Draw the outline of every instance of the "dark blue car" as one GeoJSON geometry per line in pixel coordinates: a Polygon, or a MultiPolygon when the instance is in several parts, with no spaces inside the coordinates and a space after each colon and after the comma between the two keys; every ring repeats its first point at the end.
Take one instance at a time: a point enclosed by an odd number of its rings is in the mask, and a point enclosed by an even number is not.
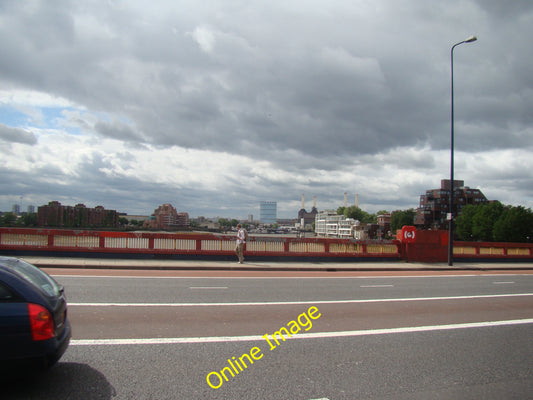
{"type": "Polygon", "coordinates": [[[47,274],[36,267],[20,259],[9,257],[0,257],[0,367],[5,370],[17,367],[21,365],[27,365],[41,369],[49,367],[59,360],[69,345],[71,330],[67,317],[67,305],[63,287],[47,274]]]}

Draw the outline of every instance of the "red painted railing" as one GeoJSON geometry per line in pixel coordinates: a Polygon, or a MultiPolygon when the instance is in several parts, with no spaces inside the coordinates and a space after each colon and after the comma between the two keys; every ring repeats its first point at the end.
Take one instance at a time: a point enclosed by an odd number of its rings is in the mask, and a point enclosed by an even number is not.
{"type": "MultiPolygon", "coordinates": [[[[235,235],[131,232],[85,231],[51,229],[0,228],[0,251],[27,251],[49,253],[73,252],[99,254],[136,254],[168,256],[185,255],[212,256],[225,256],[234,255],[235,235]]],[[[245,248],[245,254],[249,257],[278,257],[341,258],[400,259],[401,244],[398,240],[388,241],[357,241],[349,239],[305,238],[274,237],[268,236],[251,236],[245,248]]]]}
{"type": "MultiPolygon", "coordinates": [[[[470,242],[454,241],[453,246],[453,251],[454,259],[458,261],[465,260],[472,260],[533,261],[533,243],[527,243],[480,242],[470,242]]],[[[398,231],[398,238],[404,238],[402,245],[402,258],[408,261],[429,262],[446,262],[448,255],[448,231],[443,230],[439,231],[419,230],[410,235],[405,233],[410,231],[409,227],[404,227],[403,231],[398,231]]]]}
{"type": "MultiPolygon", "coordinates": [[[[102,255],[153,255],[170,257],[183,255],[198,256],[234,256],[235,235],[180,233],[122,232],[47,229],[0,228],[0,253],[35,252],[45,254],[72,253],[102,255]]],[[[313,238],[299,238],[264,236],[251,236],[245,248],[245,254],[249,257],[280,257],[346,259],[360,260],[367,259],[403,260],[417,262],[447,262],[448,231],[417,231],[410,239],[383,241],[358,241],[351,239],[313,238]]],[[[533,243],[458,242],[454,241],[454,257],[457,261],[466,260],[518,260],[533,261],[533,243]]]]}
{"type": "Polygon", "coordinates": [[[454,257],[459,258],[503,258],[511,260],[514,259],[525,259],[530,258],[533,262],[533,244],[529,243],[515,243],[493,242],[454,242],[454,257]]]}

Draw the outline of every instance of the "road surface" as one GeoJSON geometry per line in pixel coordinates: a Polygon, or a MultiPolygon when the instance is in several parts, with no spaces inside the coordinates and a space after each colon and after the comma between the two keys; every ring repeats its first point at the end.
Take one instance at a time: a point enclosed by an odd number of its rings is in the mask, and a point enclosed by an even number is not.
{"type": "Polygon", "coordinates": [[[9,383],[6,397],[14,399],[317,399],[515,399],[533,398],[533,275],[526,273],[450,273],[425,275],[421,272],[400,276],[370,273],[360,274],[275,274],[254,273],[249,276],[237,276],[229,272],[214,277],[164,272],[60,270],[52,272],[57,280],[65,285],[74,338],[62,361],[46,374],[9,383]]]}

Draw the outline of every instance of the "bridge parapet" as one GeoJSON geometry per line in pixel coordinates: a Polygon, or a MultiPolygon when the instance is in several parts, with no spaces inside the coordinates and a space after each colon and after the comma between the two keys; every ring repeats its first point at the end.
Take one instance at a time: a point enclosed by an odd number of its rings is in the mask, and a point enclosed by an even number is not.
{"type": "MultiPolygon", "coordinates": [[[[235,235],[227,235],[184,233],[122,232],[52,229],[0,228],[0,251],[6,252],[61,253],[78,253],[98,255],[115,254],[126,256],[144,255],[165,256],[234,256],[235,235]]],[[[288,257],[327,258],[338,259],[343,258],[400,260],[400,242],[396,240],[386,241],[357,241],[353,239],[301,238],[262,236],[251,236],[245,247],[245,254],[249,257],[288,257]]]]}
{"type": "MultiPolygon", "coordinates": [[[[126,232],[25,228],[0,228],[0,253],[19,255],[31,253],[44,255],[77,254],[87,256],[102,257],[114,255],[124,257],[162,257],[177,258],[185,256],[234,257],[235,235],[177,233],[126,232]]],[[[448,231],[414,231],[404,230],[398,231],[397,240],[369,240],[363,241],[352,239],[272,237],[274,236],[251,236],[245,247],[246,257],[267,258],[298,258],[358,261],[365,260],[402,260],[414,262],[445,262],[447,259],[448,231]]],[[[466,260],[533,260],[533,243],[469,242],[454,241],[454,257],[457,261],[466,260]]]]}
{"type": "MultiPolygon", "coordinates": [[[[448,231],[444,230],[417,230],[413,227],[406,226],[397,232],[397,237],[402,243],[402,258],[408,261],[423,262],[446,262],[448,255],[448,231]]],[[[453,251],[454,259],[459,261],[464,260],[522,260],[529,261],[533,260],[533,243],[481,242],[472,242],[454,241],[453,246],[453,251]]]]}

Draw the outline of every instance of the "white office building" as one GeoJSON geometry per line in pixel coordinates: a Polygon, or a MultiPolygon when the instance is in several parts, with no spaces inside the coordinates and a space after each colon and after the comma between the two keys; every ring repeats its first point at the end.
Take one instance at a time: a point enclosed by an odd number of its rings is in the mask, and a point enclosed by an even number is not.
{"type": "Polygon", "coordinates": [[[357,227],[360,225],[359,221],[349,218],[347,218],[343,215],[338,215],[334,210],[328,210],[317,213],[315,220],[315,233],[320,237],[343,238],[353,238],[357,227]]]}

